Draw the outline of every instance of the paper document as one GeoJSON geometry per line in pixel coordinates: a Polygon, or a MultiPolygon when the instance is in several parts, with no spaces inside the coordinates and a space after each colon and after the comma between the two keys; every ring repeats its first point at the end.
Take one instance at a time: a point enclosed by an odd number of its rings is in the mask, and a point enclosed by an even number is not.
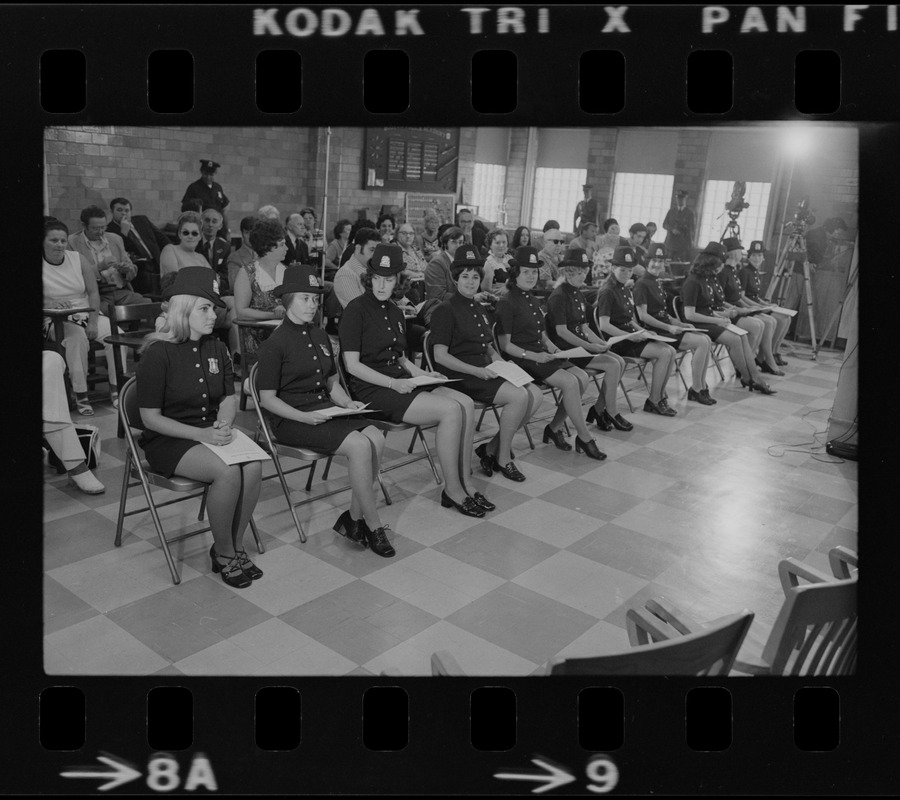
{"type": "Polygon", "coordinates": [[[639,335],[639,332],[634,332],[632,333],[619,335],[607,338],[607,343],[611,346],[617,343],[625,340],[632,339],[639,335]]]}
{"type": "Polygon", "coordinates": [[[417,387],[437,384],[441,384],[457,380],[459,379],[450,379],[443,377],[439,378],[431,376],[417,376],[409,378],[405,380],[409,380],[417,387]]]}
{"type": "Polygon", "coordinates": [[[653,340],[665,342],[673,342],[678,341],[674,338],[654,333],[647,331],[646,334],[647,338],[653,340]]]}
{"type": "Polygon", "coordinates": [[[733,324],[730,323],[724,326],[729,332],[735,333],[742,336],[747,334],[749,332],[733,324]]]}
{"type": "Polygon", "coordinates": [[[211,445],[205,442],[200,442],[206,447],[222,459],[225,463],[230,465],[253,461],[270,460],[270,456],[258,445],[247,436],[244,432],[237,428],[232,428],[234,436],[229,444],[221,446],[211,445]]]}
{"type": "Polygon", "coordinates": [[[591,357],[594,355],[583,347],[579,346],[574,348],[563,350],[553,354],[553,357],[560,359],[591,357]]]}
{"type": "Polygon", "coordinates": [[[518,365],[512,362],[504,361],[494,361],[486,367],[489,371],[518,387],[523,386],[533,381],[532,377],[523,369],[518,365]]]}
{"type": "Polygon", "coordinates": [[[269,320],[247,320],[249,321],[261,325],[268,327],[276,328],[281,325],[281,320],[273,319],[269,320]]]}
{"type": "Polygon", "coordinates": [[[348,415],[363,414],[370,410],[367,403],[363,408],[359,409],[355,408],[351,409],[335,406],[322,409],[316,409],[314,413],[319,413],[330,418],[340,417],[348,415]]]}
{"type": "Polygon", "coordinates": [[[768,307],[768,310],[772,311],[773,313],[777,313],[789,316],[790,317],[796,316],[798,312],[796,309],[789,309],[774,305],[768,307]]]}

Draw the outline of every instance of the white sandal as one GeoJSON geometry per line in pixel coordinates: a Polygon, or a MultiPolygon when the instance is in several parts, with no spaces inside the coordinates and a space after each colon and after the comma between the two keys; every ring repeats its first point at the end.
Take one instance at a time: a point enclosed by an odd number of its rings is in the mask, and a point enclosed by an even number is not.
{"type": "Polygon", "coordinates": [[[101,494],[105,492],[105,486],[94,476],[90,470],[85,471],[77,474],[69,474],[69,478],[68,485],[74,486],[84,493],[93,495],[97,494],[101,494]]]}

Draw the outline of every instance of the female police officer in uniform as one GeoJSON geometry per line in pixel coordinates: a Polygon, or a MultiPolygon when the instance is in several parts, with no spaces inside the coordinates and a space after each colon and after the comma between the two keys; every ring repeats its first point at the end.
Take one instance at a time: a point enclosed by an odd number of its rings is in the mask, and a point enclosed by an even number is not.
{"type": "Polygon", "coordinates": [[[588,383],[588,376],[583,370],[569,362],[552,356],[561,349],[548,338],[540,305],[530,291],[536,284],[541,264],[536,248],[525,246],[518,248],[508,269],[507,294],[499,300],[497,307],[497,325],[499,345],[506,354],[536,380],[558,389],[562,395],[562,400],[550,424],[544,428],[543,443],[552,441],[559,450],[570,451],[571,447],[560,430],[567,415],[577,430],[576,451],[596,460],[604,460],[607,456],[599,450],[586,425],[581,400],[588,383]]]}
{"type": "Polygon", "coordinates": [[[147,336],[137,371],[137,400],[145,430],[139,440],[152,469],[170,477],[175,474],[210,484],[206,501],[214,543],[210,551],[213,572],[221,572],[223,581],[242,589],[264,573],[250,561],[242,545],[244,533],[259,496],[262,465],[258,461],[229,465],[200,443],[223,446],[233,440],[232,426],[236,412],[233,372],[227,346],[211,336],[216,320],[215,308],[225,306],[219,296],[216,273],[207,267],[186,267],[179,270],[163,297],[169,300],[165,321],[160,330],[147,336]]]}
{"type": "Polygon", "coordinates": [[[595,404],[587,413],[586,422],[595,422],[601,430],[609,431],[615,428],[621,431],[630,431],[634,427],[617,411],[617,397],[619,380],[625,369],[625,363],[622,357],[610,351],[609,347],[588,325],[586,300],[580,289],[584,285],[591,263],[585,250],[580,248],[569,248],[560,265],[564,281],[553,290],[548,300],[547,328],[550,340],[562,349],[581,347],[596,355],[569,360],[579,368],[604,371],[603,390],[599,395],[595,404]]]}
{"type": "Polygon", "coordinates": [[[457,291],[435,308],[430,321],[431,341],[434,346],[434,359],[442,372],[457,381],[453,387],[477,401],[502,407],[498,432],[492,440],[476,448],[483,472],[490,477],[496,470],[512,481],[523,482],[525,477],[514,464],[510,448],[514,433],[542,403],[542,393],[534,384],[518,387],[488,371],[485,367],[501,358],[492,347],[491,325],[485,311],[475,298],[484,277],[482,258],[474,245],[460,245],[450,271],[457,291]]]}
{"type": "Polygon", "coordinates": [[[692,386],[688,392],[688,400],[698,402],[704,405],[714,405],[717,401],[710,397],[708,386],[705,378],[712,343],[706,333],[689,332],[684,328],[689,327],[677,320],[670,317],[667,311],[665,292],[659,279],[665,268],[665,246],[660,243],[652,243],[648,248],[645,274],[634,284],[633,295],[639,318],[649,329],[655,329],[664,335],[674,337],[677,342],[672,346],[682,351],[688,350],[692,351],[692,386]]]}
{"type": "Polygon", "coordinates": [[[285,310],[284,321],[259,348],[257,382],[262,407],[272,414],[272,430],[279,443],[347,457],[351,490],[350,509],[341,514],[334,527],[336,531],[383,557],[396,555],[377,512],[373,483],[378,471],[384,445],[384,436],[367,420],[356,416],[330,419],[318,412],[328,407],[361,408],[364,404],[349,397],[339,383],[335,359],[327,332],[312,322],[318,310],[318,299],[324,290],[312,266],[287,267],[283,282],[273,290],[275,297],[282,298],[285,310]]]}
{"type": "MultiPolygon", "coordinates": [[[[743,265],[739,270],[737,275],[746,305],[750,307],[763,307],[767,305],[761,300],[759,269],[765,259],[765,251],[762,241],[756,240],[750,243],[748,254],[748,263],[743,265]]],[[[779,354],[779,349],[789,328],[791,317],[777,312],[772,312],[771,317],[774,321],[776,326],[773,334],[771,348],[776,367],[788,364],[779,354]]],[[[762,372],[770,372],[770,364],[761,365],[762,372]]],[[[771,373],[778,375],[782,373],[776,369],[771,373]]],[[[762,315],[763,320],[768,315],[762,315]]]]}
{"type": "Polygon", "coordinates": [[[484,495],[467,489],[466,480],[470,472],[474,408],[472,400],[465,395],[443,386],[431,391],[416,387],[408,378],[429,375],[406,357],[405,316],[391,299],[399,275],[405,267],[400,246],[379,244],[375,249],[362,280],[367,291],[347,304],[341,318],[339,331],[342,353],[350,378],[350,387],[356,398],[368,404],[391,421],[417,425],[436,425],[436,445],[445,483],[441,496],[442,507],[454,507],[465,516],[480,517],[496,508],[484,495]]]}
{"type": "Polygon", "coordinates": [[[635,304],[631,288],[625,287],[638,260],[632,248],[621,246],[615,249],[612,260],[611,274],[599,291],[597,299],[598,326],[607,337],[637,332],[636,337],[615,343],[611,349],[622,357],[640,357],[652,361],[652,375],[650,396],[645,402],[644,411],[672,417],[676,412],[668,406],[663,392],[673,367],[675,354],[674,349],[664,342],[648,341],[645,332],[635,322],[635,304]]]}

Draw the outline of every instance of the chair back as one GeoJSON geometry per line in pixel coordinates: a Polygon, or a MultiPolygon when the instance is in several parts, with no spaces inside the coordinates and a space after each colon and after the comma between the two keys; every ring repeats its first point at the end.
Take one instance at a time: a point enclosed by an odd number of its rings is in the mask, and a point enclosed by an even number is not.
{"type": "Polygon", "coordinates": [[[341,386],[351,399],[355,399],[350,389],[346,373],[346,367],[344,361],[344,355],[343,351],[336,351],[335,364],[339,382],[341,386]]]}
{"type": "Polygon", "coordinates": [[[430,330],[426,330],[422,340],[423,355],[428,371],[436,371],[434,356],[434,347],[430,330]]]}
{"type": "Polygon", "coordinates": [[[763,660],[771,666],[771,675],[840,675],[851,674],[855,671],[857,642],[857,574],[847,580],[822,582],[796,586],[786,591],[784,603],[773,627],[762,654],[763,660]]]}
{"type": "Polygon", "coordinates": [[[604,343],[607,339],[606,333],[602,329],[600,325],[599,318],[600,316],[598,307],[595,305],[593,310],[594,324],[595,329],[598,335],[604,343]]]}
{"type": "Polygon", "coordinates": [[[156,302],[128,305],[113,305],[114,322],[126,330],[134,332],[135,328],[139,329],[146,328],[147,332],[155,330],[155,322],[161,311],[161,303],[156,302]],[[149,323],[141,327],[141,322],[149,323]]]}
{"type": "Polygon", "coordinates": [[[132,435],[130,430],[135,429],[143,431],[145,427],[142,421],[138,404],[136,377],[131,377],[120,390],[119,399],[119,413],[121,421],[130,445],[132,435]]]}
{"type": "Polygon", "coordinates": [[[509,360],[509,354],[502,350],[500,346],[497,323],[496,322],[491,325],[492,344],[494,348],[503,360],[509,360]]]}
{"type": "Polygon", "coordinates": [[[677,319],[685,323],[684,312],[684,302],[682,297],[679,294],[672,297],[672,308],[677,319]]]}
{"type": "MultiPolygon", "coordinates": [[[[728,675],[755,615],[747,610],[722,618],[700,632],[650,644],[636,646],[617,654],[554,661],[548,664],[547,675],[582,675],[591,676],[624,675],[728,675]]],[[[627,614],[636,613],[631,608],[627,614]]]]}
{"type": "Polygon", "coordinates": [[[265,441],[265,448],[271,456],[276,452],[276,444],[267,419],[261,404],[258,389],[256,384],[259,365],[256,361],[251,367],[247,381],[249,391],[255,407],[259,429],[262,434],[265,441]]]}

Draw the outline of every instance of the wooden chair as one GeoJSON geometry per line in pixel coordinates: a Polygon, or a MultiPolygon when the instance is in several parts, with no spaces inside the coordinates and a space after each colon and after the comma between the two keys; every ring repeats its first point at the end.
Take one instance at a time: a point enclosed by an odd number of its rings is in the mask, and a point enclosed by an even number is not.
{"type": "Polygon", "coordinates": [[[781,561],[778,566],[780,582],[785,593],[799,585],[801,579],[811,583],[815,583],[833,580],[848,580],[858,573],[858,557],[855,551],[843,546],[836,546],[829,551],[829,562],[832,572],[831,576],[797,561],[791,557],[781,561]]]}
{"type": "MultiPolygon", "coordinates": [[[[544,674],[558,676],[667,675],[727,675],[754,618],[753,613],[746,610],[723,618],[692,634],[661,641],[656,641],[656,629],[660,627],[660,620],[639,609],[629,609],[626,618],[631,649],[616,654],[589,657],[554,659],[545,665],[544,674]]],[[[432,676],[453,676],[465,674],[454,657],[447,651],[437,651],[431,657],[432,676]]]]}
{"type": "MultiPolygon", "coordinates": [[[[305,469],[309,470],[305,491],[310,492],[316,466],[319,461],[326,459],[326,466],[322,479],[327,481],[329,471],[333,456],[321,453],[305,448],[286,445],[278,442],[272,431],[260,402],[256,383],[258,363],[253,363],[247,381],[249,393],[253,400],[257,416],[257,424],[255,440],[271,457],[276,470],[276,474],[264,476],[263,480],[278,477],[293,520],[302,543],[306,543],[307,539],[295,510],[298,507],[349,489],[349,485],[323,492],[297,502],[292,502],[290,489],[285,476],[305,469]],[[302,466],[285,470],[281,462],[281,457],[293,458],[306,463],[302,466]]],[[[379,471],[376,477],[381,487],[387,505],[392,503],[379,471]]]]}
{"type": "MultiPolygon", "coordinates": [[[[636,367],[639,373],[641,379],[649,396],[650,392],[650,388],[645,375],[645,368],[648,362],[648,358],[625,356],[626,372],[628,365],[632,365],[636,367]]],[[[631,412],[634,413],[635,408],[631,400],[627,389],[624,383],[624,372],[620,379],[620,386],[628,404],[631,412]]],[[[594,313],[594,324],[599,336],[606,342],[607,338],[600,327],[598,310],[595,306],[594,313]]]]}
{"type": "Polygon", "coordinates": [[[248,394],[246,378],[256,362],[256,354],[248,354],[245,344],[245,331],[252,329],[264,330],[271,333],[277,326],[268,321],[244,320],[237,319],[232,322],[238,329],[238,345],[241,363],[242,377],[239,398],[239,407],[242,412],[246,410],[248,394]]]}
{"type": "MultiPolygon", "coordinates": [[[[412,454],[417,438],[422,442],[423,451],[422,455],[413,455],[409,458],[399,460],[381,468],[381,474],[396,469],[424,458],[428,460],[435,480],[438,485],[442,485],[442,479],[439,474],[432,455],[423,434],[423,430],[434,427],[434,425],[423,427],[402,422],[396,423],[373,418],[372,423],[381,430],[385,438],[389,432],[400,432],[412,430],[413,434],[407,452],[412,454]]],[[[353,397],[346,377],[342,351],[338,353],[336,364],[340,383],[349,396],[353,397]]]]}
{"type": "MultiPolygon", "coordinates": [[[[422,343],[425,368],[429,371],[441,371],[436,369],[434,358],[434,348],[431,339],[431,330],[426,330],[422,343]]],[[[488,404],[477,401],[473,401],[476,410],[481,412],[475,428],[476,433],[480,431],[483,419],[488,410],[492,411],[496,420],[498,427],[500,423],[500,417],[496,406],[492,403],[488,404]]],[[[475,442],[486,441],[493,437],[493,435],[483,437],[475,442]]]]}
{"type": "MultiPolygon", "coordinates": [[[[733,666],[733,672],[756,675],[846,675],[855,672],[857,640],[857,574],[846,580],[833,580],[819,573],[817,577],[808,568],[803,571],[806,579],[813,581],[806,585],[791,585],[785,591],[785,600],[760,656],[742,653],[733,666]]],[[[672,639],[702,631],[704,627],[688,617],[662,597],[647,601],[644,608],[666,624],[660,628],[660,638],[672,639]]],[[[779,565],[779,574],[789,569],[779,565]]]]}
{"type": "MultiPolygon", "coordinates": [[[[112,327],[118,326],[122,334],[109,336],[106,341],[112,345],[115,358],[115,369],[118,386],[123,386],[129,375],[123,371],[124,349],[131,350],[135,364],[139,359],[139,349],[143,343],[146,335],[155,331],[156,320],[161,312],[161,302],[153,302],[131,305],[113,305],[112,327]]],[[[117,438],[124,438],[124,426],[120,415],[117,430],[117,438]]]]}
{"type": "MultiPolygon", "coordinates": [[[[719,374],[721,380],[724,380],[724,373],[719,362],[729,358],[726,348],[721,344],[714,342],[710,352],[713,363],[719,374]]],[[[675,315],[680,321],[689,324],[684,316],[684,306],[682,298],[679,295],[672,298],[672,304],[675,315]]]]}
{"type": "MultiPolygon", "coordinates": [[[[173,581],[177,586],[181,581],[169,547],[172,543],[210,531],[210,526],[169,538],[165,534],[158,513],[159,508],[194,498],[201,498],[198,520],[202,520],[205,512],[206,496],[209,484],[175,475],[169,478],[152,471],[145,462],[137,445],[133,429],[144,430],[140,415],[137,397],[136,378],[130,378],[120,390],[119,417],[124,428],[127,450],[124,468],[115,539],[115,546],[120,547],[122,543],[124,517],[149,511],[173,581]],[[138,485],[142,488],[147,505],[126,512],[128,490],[138,485]],[[185,495],[163,502],[155,502],[151,486],[185,495]]],[[[249,524],[259,552],[264,554],[265,548],[261,541],[254,521],[251,516],[249,524]]]]}

